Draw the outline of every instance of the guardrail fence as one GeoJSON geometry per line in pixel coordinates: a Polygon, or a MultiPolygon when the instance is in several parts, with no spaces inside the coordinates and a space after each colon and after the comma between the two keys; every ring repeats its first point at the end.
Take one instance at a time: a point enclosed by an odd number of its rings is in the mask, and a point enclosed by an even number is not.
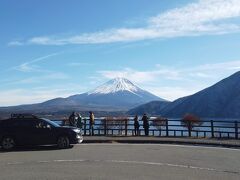
{"type": "MultiPolygon", "coordinates": [[[[182,137],[190,137],[205,138],[209,137],[214,138],[232,138],[239,139],[240,129],[240,121],[224,121],[206,120],[200,121],[203,122],[199,125],[193,125],[189,128],[183,125],[181,119],[165,119],[164,121],[154,120],[154,118],[150,118],[149,123],[149,136],[182,137]]],[[[99,136],[135,136],[134,129],[134,123],[133,118],[95,118],[94,131],[94,135],[99,136]]],[[[82,128],[84,135],[90,135],[89,120],[88,118],[83,118],[83,123],[82,128]]],[[[140,124],[139,133],[140,136],[144,136],[143,122],[140,119],[139,124],[140,124]]],[[[59,121],[58,123],[67,125],[67,121],[59,121]]]]}

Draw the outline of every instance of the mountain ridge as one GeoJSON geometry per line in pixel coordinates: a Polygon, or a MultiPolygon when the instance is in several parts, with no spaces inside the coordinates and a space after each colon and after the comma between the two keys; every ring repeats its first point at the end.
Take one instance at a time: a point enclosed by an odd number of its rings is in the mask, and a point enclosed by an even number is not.
{"type": "Polygon", "coordinates": [[[48,111],[52,112],[68,110],[77,110],[77,111],[81,110],[108,111],[126,111],[136,106],[155,100],[166,101],[140,88],[130,81],[124,78],[115,78],[99,86],[95,89],[91,91],[85,93],[73,95],[66,98],[56,98],[40,103],[25,105],[23,105],[0,108],[0,112],[5,110],[12,111],[44,111],[48,111]]]}
{"type": "MultiPolygon", "coordinates": [[[[182,117],[187,113],[191,113],[203,118],[240,118],[240,71],[239,71],[226,78],[225,78],[211,86],[200,91],[192,95],[180,98],[170,103],[163,108],[159,105],[155,105],[154,109],[151,109],[149,113],[157,112],[161,115],[167,117],[174,118],[178,118],[182,117]]],[[[141,104],[139,111],[145,106],[141,104]]],[[[134,109],[137,111],[137,108],[134,109]]],[[[149,102],[150,105],[153,106],[149,102]]]]}

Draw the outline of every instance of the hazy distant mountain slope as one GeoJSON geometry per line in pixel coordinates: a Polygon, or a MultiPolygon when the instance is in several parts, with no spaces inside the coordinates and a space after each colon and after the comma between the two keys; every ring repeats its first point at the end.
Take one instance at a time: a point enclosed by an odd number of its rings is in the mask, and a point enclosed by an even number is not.
{"type": "Polygon", "coordinates": [[[162,109],[166,107],[171,102],[165,101],[153,101],[148,103],[147,103],[139,106],[128,111],[128,114],[133,115],[141,115],[145,113],[152,115],[161,115],[161,113],[162,109]]]}
{"type": "Polygon", "coordinates": [[[165,116],[172,117],[182,117],[186,113],[192,113],[202,117],[227,118],[240,118],[240,71],[221,81],[216,84],[197,93],[193,95],[187,97],[181,98],[173,102],[163,109],[162,112],[165,116]]]}
{"type": "Polygon", "coordinates": [[[17,106],[11,107],[0,108],[0,112],[9,111],[39,111],[47,112],[45,111],[53,112],[57,111],[74,110],[81,110],[86,111],[84,110],[105,111],[117,111],[128,110],[136,106],[155,100],[164,100],[140,88],[128,80],[124,78],[117,78],[112,80],[111,80],[90,92],[71,96],[67,98],[58,98],[54,99],[41,103],[37,104],[17,106]]]}

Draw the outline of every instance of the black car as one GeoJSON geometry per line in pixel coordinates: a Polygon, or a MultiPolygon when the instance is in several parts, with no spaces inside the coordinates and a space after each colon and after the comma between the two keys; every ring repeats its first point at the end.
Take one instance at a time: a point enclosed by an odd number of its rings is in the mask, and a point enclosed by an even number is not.
{"type": "Polygon", "coordinates": [[[52,145],[57,144],[59,148],[69,148],[70,144],[74,144],[81,143],[83,140],[82,134],[80,129],[73,127],[65,126],[61,126],[47,119],[43,118],[37,118],[36,116],[23,114],[19,115],[12,115],[10,119],[2,120],[0,122],[0,145],[4,150],[8,150],[12,149],[16,146],[27,145],[52,145]]]}

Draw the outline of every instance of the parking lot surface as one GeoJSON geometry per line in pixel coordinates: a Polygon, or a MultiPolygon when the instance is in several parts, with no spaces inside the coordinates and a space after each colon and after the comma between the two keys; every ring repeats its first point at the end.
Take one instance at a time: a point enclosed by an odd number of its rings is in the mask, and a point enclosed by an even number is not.
{"type": "Polygon", "coordinates": [[[119,144],[81,144],[69,149],[60,150],[53,147],[21,148],[11,152],[0,152],[0,180],[11,179],[17,180],[40,179],[107,179],[112,180],[117,179],[140,179],[144,180],[148,179],[158,179],[171,180],[175,179],[190,180],[197,179],[195,180],[222,179],[233,180],[240,179],[240,149],[234,149],[211,147],[199,147],[178,145],[144,144],[119,144]]]}

